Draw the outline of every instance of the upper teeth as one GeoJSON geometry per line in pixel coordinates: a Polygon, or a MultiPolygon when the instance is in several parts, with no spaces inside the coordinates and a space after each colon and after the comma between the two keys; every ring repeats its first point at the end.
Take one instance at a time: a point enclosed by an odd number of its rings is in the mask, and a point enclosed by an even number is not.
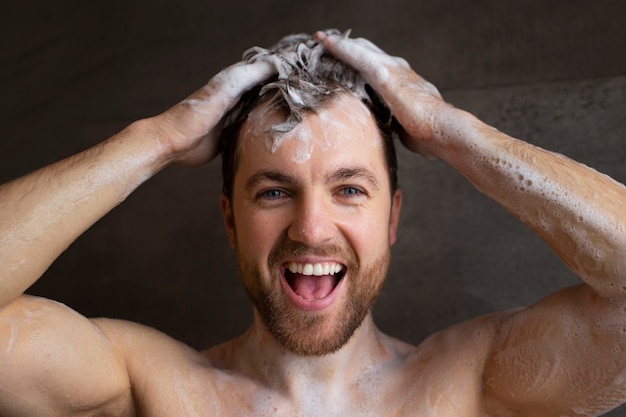
{"type": "Polygon", "coordinates": [[[343,269],[343,265],[336,263],[317,263],[313,264],[309,263],[301,263],[291,262],[286,266],[292,273],[296,273],[304,275],[313,275],[317,276],[328,275],[333,275],[339,272],[343,269]]]}

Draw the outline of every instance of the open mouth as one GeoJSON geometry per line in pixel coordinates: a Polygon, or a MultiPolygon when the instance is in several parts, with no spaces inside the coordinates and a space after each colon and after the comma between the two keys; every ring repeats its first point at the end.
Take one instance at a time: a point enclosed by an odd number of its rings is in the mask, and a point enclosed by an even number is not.
{"type": "Polygon", "coordinates": [[[344,265],[335,262],[315,263],[304,263],[290,262],[285,265],[285,280],[294,293],[303,300],[310,301],[317,301],[325,298],[332,293],[345,274],[346,269],[344,265]]]}

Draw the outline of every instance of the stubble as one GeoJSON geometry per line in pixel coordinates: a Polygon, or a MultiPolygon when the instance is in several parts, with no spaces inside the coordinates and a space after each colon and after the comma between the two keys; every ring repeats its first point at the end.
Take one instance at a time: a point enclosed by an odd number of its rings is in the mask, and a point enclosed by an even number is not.
{"type": "Polygon", "coordinates": [[[240,272],[247,292],[258,312],[265,326],[272,336],[286,348],[300,356],[321,356],[335,352],[347,343],[372,307],[383,285],[389,265],[390,253],[388,248],[378,258],[368,264],[360,263],[352,248],[333,245],[314,248],[289,240],[281,240],[273,248],[268,258],[268,270],[273,271],[270,277],[260,267],[237,251],[240,272]],[[344,260],[347,270],[343,283],[345,295],[334,308],[323,312],[311,312],[296,308],[286,296],[280,282],[280,262],[285,259],[301,257],[300,256],[331,257],[344,260]]]}

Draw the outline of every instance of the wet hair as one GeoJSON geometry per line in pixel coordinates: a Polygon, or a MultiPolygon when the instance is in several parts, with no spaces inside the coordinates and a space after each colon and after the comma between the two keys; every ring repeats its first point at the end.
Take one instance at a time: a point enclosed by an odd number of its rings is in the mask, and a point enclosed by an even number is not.
{"type": "MultiPolygon", "coordinates": [[[[293,130],[308,112],[315,112],[329,105],[331,101],[345,94],[352,94],[360,99],[372,113],[384,143],[384,150],[392,193],[398,188],[397,171],[397,160],[394,141],[401,131],[399,124],[391,117],[391,113],[373,89],[368,85],[357,71],[339,61],[325,51],[324,47],[309,34],[296,34],[284,37],[275,45],[268,49],[257,47],[251,48],[244,53],[243,60],[249,62],[271,58],[278,71],[277,75],[244,94],[238,102],[223,119],[223,127],[219,139],[219,148],[222,155],[223,194],[231,200],[235,174],[238,167],[237,149],[242,126],[255,108],[266,106],[271,110],[282,112],[284,116],[283,121],[272,126],[270,134],[279,135],[293,130]]],[[[331,30],[326,33],[340,33],[335,30],[331,30]]]]}

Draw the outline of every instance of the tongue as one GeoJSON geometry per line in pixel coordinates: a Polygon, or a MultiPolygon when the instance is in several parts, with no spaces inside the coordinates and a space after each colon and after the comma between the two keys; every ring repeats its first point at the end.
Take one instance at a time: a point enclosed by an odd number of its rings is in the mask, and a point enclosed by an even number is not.
{"type": "Polygon", "coordinates": [[[309,300],[319,300],[331,293],[335,285],[335,281],[334,277],[330,275],[318,276],[310,276],[298,274],[294,274],[293,278],[290,281],[291,286],[295,293],[304,299],[309,300]]]}

